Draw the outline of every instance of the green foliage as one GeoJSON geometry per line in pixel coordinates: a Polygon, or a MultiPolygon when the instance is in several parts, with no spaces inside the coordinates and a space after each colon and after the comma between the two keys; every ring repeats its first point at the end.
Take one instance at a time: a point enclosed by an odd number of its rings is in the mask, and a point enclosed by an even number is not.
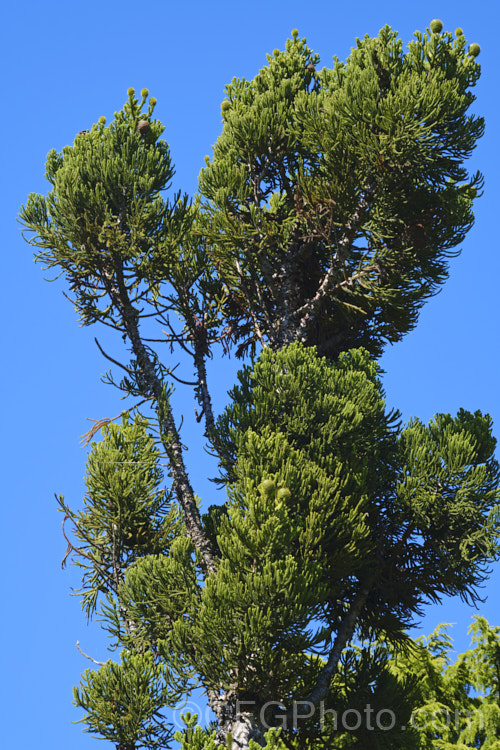
{"type": "Polygon", "coordinates": [[[176,621],[184,619],[190,621],[199,603],[200,589],[198,578],[199,573],[193,559],[193,545],[187,537],[180,536],[174,540],[168,553],[155,556],[151,555],[143,558],[127,569],[125,578],[119,589],[120,601],[128,616],[136,625],[128,635],[123,634],[121,638],[127,638],[129,643],[141,648],[149,645],[162,652],[164,658],[181,670],[178,659],[183,657],[179,654],[176,661],[169,642],[173,625],[176,621]]]}
{"type": "Polygon", "coordinates": [[[163,748],[172,737],[172,731],[163,714],[164,707],[178,699],[178,688],[169,686],[170,675],[164,666],[155,664],[152,653],[136,654],[122,651],[120,664],[109,660],[98,670],[87,669],[82,676],[82,681],[79,688],[74,688],[74,703],[86,712],[84,718],[79,720],[87,725],[87,731],[116,744],[120,750],[134,750],[141,747],[152,748],[163,748]]]}
{"type": "Polygon", "coordinates": [[[108,126],[104,118],[47,161],[48,196],[31,194],[20,216],[41,263],[66,275],[83,325],[101,322],[117,330],[133,353],[130,361],[118,388],[151,405],[157,423],[125,416],[119,426],[102,419],[103,442],[94,442],[89,455],[83,508],[75,512],[60,495],[58,503],[75,530],[67,545],[82,573],[81,604],[89,617],[97,610],[123,656],[85,673],[74,698],[90,731],[124,749],[167,747],[173,735],[162,711],[201,685],[217,718],[216,729],[197,727],[197,716],[185,714],[186,729],[174,736],[184,750],[242,747],[267,750],[372,747],[385,750],[482,747],[499,750],[500,631],[479,618],[473,627],[474,648],[451,663],[449,637],[440,631],[415,645],[405,632],[428,602],[457,594],[474,603],[491,562],[499,556],[499,472],[490,416],[463,411],[401,426],[398,412],[387,411],[376,361],[385,343],[397,341],[416,324],[420,307],[445,281],[450,258],[473,222],[472,203],[483,185],[480,173],[470,176],[463,165],[483,131],[483,120],[469,113],[479,72],[477,43],[468,47],[461,28],[452,36],[436,18],[406,48],[387,25],[376,38],[359,39],[346,62],[319,70],[319,58],[294,29],[284,51],[275,50],[253,81],[233,79],[221,107],[223,130],[200,176],[200,196],[163,198],[174,169],[148,90],[128,90],[128,100],[108,126]],[[171,402],[172,378],[192,387],[222,476],[228,499],[202,515],[188,475],[171,402]],[[253,359],[239,374],[227,408],[215,421],[205,367],[217,344],[253,359]],[[195,383],[178,378],[139,327],[145,317],[157,319],[170,352],[191,354],[196,375],[195,383]],[[353,710],[363,714],[368,704],[375,714],[391,708],[395,726],[341,727],[333,716],[353,710]],[[316,716],[295,724],[289,706],[309,703],[330,712],[325,724],[316,716]],[[427,725],[412,721],[415,712],[440,716],[427,725]],[[159,458],[164,456],[172,484],[166,488],[159,458]],[[464,712],[453,726],[446,719],[458,706],[464,712]],[[271,731],[261,716],[267,704],[271,731]],[[238,702],[250,707],[242,718],[238,702]]]}
{"type": "Polygon", "coordinates": [[[264,350],[253,371],[247,370],[239,375],[247,394],[250,377],[254,386],[252,404],[242,403],[241,392],[233,392],[235,407],[229,407],[217,425],[214,444],[222,456],[217,436],[233,435],[238,461],[233,473],[227,510],[220,515],[217,540],[221,555],[217,577],[209,579],[201,594],[201,606],[192,621],[179,621],[174,631],[185,649],[190,641],[197,644],[193,657],[199,670],[217,685],[223,676],[228,688],[233,682],[236,669],[240,688],[268,701],[274,694],[293,695],[298,670],[312,671],[301,653],[324,638],[322,622],[319,634],[308,630],[312,619],[323,619],[322,608],[329,610],[328,625],[340,615],[351,577],[362,569],[373,548],[367,519],[370,493],[382,492],[384,447],[396,445],[387,422],[375,375],[376,370],[366,354],[357,351],[343,357],[335,367],[298,344],[275,355],[264,350]],[[243,423],[232,429],[227,425],[236,421],[235,412],[250,422],[255,413],[261,416],[250,429],[243,423]],[[379,475],[369,470],[377,464],[379,475]]]}
{"type": "Polygon", "coordinates": [[[409,672],[396,674],[390,668],[389,654],[383,644],[368,644],[364,646],[354,646],[343,654],[340,667],[331,685],[325,716],[329,718],[327,711],[334,709],[335,713],[327,722],[323,735],[311,741],[310,747],[327,747],[332,735],[337,738],[334,747],[345,748],[353,746],[392,750],[398,750],[403,747],[407,750],[420,750],[417,733],[412,726],[411,717],[418,698],[417,677],[409,672]],[[345,724],[354,728],[347,732],[342,730],[341,717],[350,718],[345,724]],[[362,719],[356,729],[356,715],[356,711],[362,719]]]}
{"type": "Polygon", "coordinates": [[[205,202],[205,230],[215,266],[228,288],[229,310],[239,327],[240,353],[264,338],[274,347],[295,340],[317,345],[319,353],[335,358],[341,350],[361,345],[378,355],[385,341],[396,341],[415,325],[421,304],[442,285],[447,273],[447,261],[473,222],[472,202],[483,182],[479,173],[470,178],[462,165],[484,130],[483,120],[468,114],[479,69],[462,35],[417,33],[405,53],[397,34],[386,25],[376,38],[360,39],[345,64],[334,58],[334,67],[317,70],[319,59],[296,33],[282,52],[277,50],[253,80],[235,79],[226,88],[222,133],[199,179],[205,202]]]}
{"type": "Polygon", "coordinates": [[[486,750],[497,750],[500,746],[500,711],[498,703],[500,684],[498,673],[498,652],[500,645],[499,628],[490,626],[484,617],[476,617],[470,629],[473,634],[472,649],[458,655],[452,662],[453,643],[444,626],[439,626],[427,639],[418,638],[417,648],[405,653],[391,651],[388,663],[390,671],[399,679],[405,675],[414,675],[416,691],[413,703],[414,709],[411,725],[418,735],[418,747],[424,750],[465,750],[479,747],[486,750]]]}
{"type": "Polygon", "coordinates": [[[103,442],[93,442],[87,463],[86,485],[87,489],[82,509],[74,512],[60,495],[59,502],[61,509],[72,522],[79,546],[70,545],[68,552],[75,552],[76,564],[82,569],[82,607],[89,616],[95,611],[100,594],[117,593],[125,571],[135,560],[148,554],[157,554],[167,551],[175,537],[182,532],[183,526],[177,508],[171,504],[171,494],[161,487],[164,476],[159,464],[160,455],[153,437],[149,434],[147,421],[137,414],[133,422],[125,414],[121,425],[109,424],[102,427],[103,442]]]}
{"type": "MultiPolygon", "coordinates": [[[[139,102],[133,89],[128,89],[128,100],[108,127],[103,117],[89,130],[78,134],[71,146],[66,146],[60,154],[53,150],[47,157],[46,176],[52,187],[48,197],[32,193],[20,213],[21,222],[32,236],[29,242],[37,248],[36,260],[48,268],[58,269],[67,278],[82,325],[88,325],[100,321],[129,333],[132,327],[142,316],[144,304],[150,304],[160,313],[173,308],[193,338],[200,337],[200,346],[206,353],[208,346],[208,331],[218,327],[223,294],[220,283],[213,278],[211,266],[202,243],[191,233],[197,214],[197,206],[189,206],[187,197],[176,194],[170,202],[160,194],[170,186],[174,171],[167,143],[160,138],[165,127],[152,117],[157,100],[150,98],[147,110],[143,111],[148,94],[147,89],[142,90],[139,102]],[[138,130],[138,123],[145,119],[149,122],[149,131],[143,135],[138,130]]],[[[143,381],[135,389],[125,382],[125,392],[145,392],[143,381]]],[[[132,362],[132,369],[137,371],[137,362],[132,362]]]]}
{"type": "Polygon", "coordinates": [[[474,676],[472,684],[475,689],[487,694],[496,701],[500,696],[500,627],[491,627],[485,618],[477,616],[470,629],[472,633],[472,641],[476,648],[468,655],[468,659],[471,664],[474,676]]]}
{"type": "MultiPolygon", "coordinates": [[[[47,157],[46,176],[53,187],[47,198],[32,193],[21,213],[21,221],[35,235],[31,242],[39,251],[37,257],[47,268],[58,267],[64,271],[76,298],[76,304],[84,324],[89,324],[115,312],[99,304],[109,291],[106,287],[116,273],[116,265],[124,266],[126,270],[123,282],[139,296],[139,281],[148,278],[152,255],[163,242],[163,225],[183,224],[183,213],[163,200],[158,193],[169,186],[174,172],[167,143],[159,139],[164,128],[158,121],[150,120],[150,132],[143,137],[137,129],[146,97],[139,102],[130,88],[128,101],[108,127],[101,121],[89,131],[77,135],[72,146],[66,146],[60,154],[52,150],[47,157]]],[[[151,101],[145,117],[152,118],[154,107],[151,101]]]]}
{"type": "MultiPolygon", "coordinates": [[[[231,391],[232,403],[218,421],[215,442],[227,480],[235,486],[229,509],[235,534],[239,521],[232,509],[239,502],[250,518],[257,515],[249,501],[250,489],[258,485],[261,477],[272,475],[276,485],[289,488],[293,499],[286,504],[290,523],[297,523],[306,507],[316,510],[316,524],[310,519],[304,522],[312,543],[320,549],[327,533],[332,534],[329,549],[340,558],[337,563],[323,561],[323,570],[332,569],[334,578],[342,568],[347,578],[360,568],[349,564],[344,556],[352,543],[359,558],[380,569],[380,576],[369,617],[375,622],[385,621],[388,628],[411,620],[410,612],[418,612],[425,596],[437,600],[443,594],[457,594],[474,598],[486,561],[496,558],[497,513],[499,468],[492,455],[495,447],[490,417],[461,411],[456,417],[437,415],[427,427],[417,420],[399,432],[394,422],[398,415],[384,413],[384,400],[376,369],[365,352],[353,351],[341,355],[335,366],[315,357],[314,351],[295,344],[276,354],[264,350],[252,372],[248,367],[239,375],[240,385],[231,391]],[[319,481],[319,466],[327,475],[323,504],[313,505],[311,490],[319,481]],[[372,558],[380,554],[392,560],[388,579],[372,558]],[[334,531],[350,529],[344,542],[334,531]],[[309,462],[314,462],[309,487],[307,481],[309,462]],[[379,541],[386,545],[382,554],[379,541]]],[[[253,532],[240,530],[227,546],[227,556],[242,551],[253,532]]],[[[254,547],[264,551],[272,537],[267,527],[254,547]]],[[[268,507],[260,515],[267,517],[268,507]]]]}
{"type": "MultiPolygon", "coordinates": [[[[288,346],[284,354],[264,350],[253,368],[245,367],[238,375],[239,385],[230,391],[231,402],[216,423],[216,432],[213,439],[224,471],[223,482],[235,483],[238,475],[236,465],[249,429],[260,435],[262,430],[269,427],[280,431],[285,441],[291,434],[294,447],[306,451],[308,456],[318,461],[329,474],[335,474],[335,463],[352,461],[354,466],[359,454],[359,472],[367,476],[370,472],[366,462],[373,460],[373,467],[381,455],[391,453],[387,427],[398,419],[398,414],[384,415],[383,391],[378,378],[378,366],[361,350],[353,350],[340,356],[338,362],[333,366],[324,358],[318,358],[313,350],[309,351],[299,344],[288,346]],[[370,457],[370,450],[378,439],[382,440],[375,456],[370,457]],[[352,450],[356,445],[360,452],[352,450]]],[[[268,460],[262,451],[262,461],[268,460]]]]}
{"type": "MultiPolygon", "coordinates": [[[[223,748],[229,750],[233,750],[233,744],[231,734],[228,737],[224,746],[216,741],[216,733],[203,730],[197,723],[198,718],[196,714],[192,715],[188,712],[181,717],[187,728],[182,732],[177,732],[175,738],[180,744],[181,750],[217,750],[223,748]]],[[[263,750],[286,750],[286,746],[279,740],[279,733],[271,730],[265,734],[266,743],[263,750]]],[[[251,740],[248,746],[249,750],[262,750],[262,746],[251,740]]]]}
{"type": "Polygon", "coordinates": [[[491,627],[484,617],[477,616],[470,628],[473,648],[458,658],[465,672],[467,684],[479,697],[472,700],[475,710],[471,712],[469,719],[463,726],[461,738],[466,745],[479,746],[487,750],[499,750],[500,746],[500,627],[491,627]]]}
{"type": "Polygon", "coordinates": [[[196,714],[193,715],[188,712],[181,717],[187,728],[182,732],[178,730],[175,735],[175,739],[180,743],[181,750],[216,750],[221,747],[216,741],[215,735],[215,731],[211,732],[207,732],[197,725],[198,718],[196,714]]]}
{"type": "Polygon", "coordinates": [[[444,414],[437,414],[427,427],[415,419],[402,434],[400,444],[404,460],[403,477],[398,486],[398,498],[411,521],[418,528],[425,539],[433,539],[427,546],[427,557],[424,565],[425,575],[429,577],[429,596],[434,585],[437,592],[474,597],[473,590],[484,578],[485,571],[484,562],[497,556],[496,540],[499,528],[498,499],[499,466],[493,455],[496,442],[491,433],[491,418],[477,411],[473,414],[461,409],[455,418],[444,414]],[[437,582],[431,572],[433,568],[441,570],[442,584],[435,586],[437,582]]]}
{"type": "Polygon", "coordinates": [[[400,430],[393,414],[386,414],[377,369],[365,351],[344,353],[335,364],[317,356],[313,349],[294,344],[275,353],[265,349],[252,369],[246,368],[239,375],[240,385],[232,391],[232,402],[217,423],[213,441],[221,457],[229,485],[229,500],[217,520],[217,541],[220,557],[217,576],[209,578],[194,609],[173,624],[170,645],[188,657],[207,685],[238,691],[239,698],[255,700],[259,706],[279,695],[286,703],[309,693],[318,677],[320,662],[303,657],[313,649],[324,650],[345,613],[345,601],[352,601],[368,581],[370,590],[358,624],[359,632],[399,640],[425,601],[456,593],[475,599],[482,577],[480,568],[496,557],[498,468],[491,456],[494,446],[489,418],[461,411],[455,419],[440,414],[426,427],[418,422],[400,430]]]}
{"type": "MultiPolygon", "coordinates": [[[[107,528],[116,526],[125,545],[115,603],[102,609],[116,640],[141,654],[151,648],[185,685],[198,674],[207,690],[225,690],[237,699],[253,701],[257,709],[278,696],[285,706],[311,693],[325,662],[306,654],[327,654],[332,635],[348,612],[347,606],[366,588],[365,604],[355,625],[360,636],[399,642],[425,601],[456,593],[474,599],[485,565],[497,555],[498,467],[492,456],[495,445],[489,417],[462,411],[456,417],[437,415],[427,427],[417,420],[402,429],[397,414],[387,413],[377,367],[365,350],[351,350],[334,362],[318,357],[314,348],[295,343],[275,353],[266,348],[252,367],[242,369],[230,403],[217,422],[211,440],[219,455],[228,488],[228,503],[208,514],[219,557],[217,573],[200,585],[197,556],[174,511],[165,517],[159,550],[153,548],[159,532],[150,534],[148,545],[129,548],[126,518],[150,517],[165,499],[157,489],[153,445],[142,420],[106,428],[106,440],[94,447],[89,462],[89,502],[79,521],[89,529],[105,514],[107,528]],[[138,458],[150,455],[147,471],[138,458]]],[[[415,687],[410,678],[392,673],[382,652],[347,651],[327,695],[326,706],[340,712],[362,706],[364,701],[382,711],[385,699],[403,726],[415,706],[415,687]]],[[[342,729],[304,724],[298,736],[309,746],[349,746],[354,734],[360,742],[370,737],[381,748],[398,748],[400,730],[375,732],[367,726],[346,734],[342,729]]],[[[194,731],[191,742],[213,742],[200,730],[194,731]]],[[[414,733],[405,733],[406,748],[413,747],[414,733]]],[[[436,697],[425,706],[441,705],[436,697]]]]}

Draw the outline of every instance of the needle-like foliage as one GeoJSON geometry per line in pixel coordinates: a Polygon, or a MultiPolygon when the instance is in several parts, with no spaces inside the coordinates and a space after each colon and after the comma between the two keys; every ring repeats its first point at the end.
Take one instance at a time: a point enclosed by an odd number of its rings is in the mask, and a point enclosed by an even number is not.
{"type": "Polygon", "coordinates": [[[125,104],[108,126],[103,119],[47,159],[48,196],[31,194],[20,215],[39,262],[64,276],[82,325],[108,325],[126,344],[125,362],[99,349],[123,374],[117,388],[133,401],[120,424],[103,417],[89,433],[90,440],[102,425],[102,441],[92,443],[87,468],[87,492],[79,511],[59,496],[68,551],[82,572],[81,598],[87,616],[98,612],[122,657],[86,671],[74,697],[89,730],[122,750],[167,747],[174,737],[168,714],[180,696],[201,688],[215,719],[214,726],[196,727],[196,716],[185,714],[185,730],[174,735],[184,750],[270,750],[368,747],[389,749],[486,745],[495,748],[497,634],[478,620],[476,650],[448,674],[446,658],[411,642],[406,632],[427,604],[452,594],[477,603],[479,587],[499,553],[499,472],[490,416],[466,411],[402,425],[399,415],[386,407],[376,356],[415,326],[421,306],[445,282],[449,261],[473,222],[473,202],[482,187],[481,174],[469,175],[464,164],[483,131],[483,120],[469,112],[479,72],[477,44],[467,45],[461,29],[450,35],[436,19],[405,48],[395,32],[385,26],[376,37],[359,40],[347,60],[319,69],[319,59],[294,30],[283,51],[276,50],[253,80],[232,80],[222,106],[222,132],[200,175],[200,193],[191,201],[180,193],[166,197],[174,171],[162,124],[153,118],[156,100],[130,90],[125,104]],[[192,389],[202,433],[188,447],[202,451],[204,439],[220,466],[217,482],[226,490],[222,503],[203,492],[204,512],[188,473],[179,415],[174,413],[172,393],[176,383],[192,389]],[[459,727],[405,728],[415,709],[442,705],[455,678],[457,700],[476,709],[464,685],[487,691],[488,729],[459,727]],[[231,352],[249,357],[220,417],[214,415],[207,371],[208,359],[231,352]],[[345,716],[365,716],[354,727],[345,716]]]}

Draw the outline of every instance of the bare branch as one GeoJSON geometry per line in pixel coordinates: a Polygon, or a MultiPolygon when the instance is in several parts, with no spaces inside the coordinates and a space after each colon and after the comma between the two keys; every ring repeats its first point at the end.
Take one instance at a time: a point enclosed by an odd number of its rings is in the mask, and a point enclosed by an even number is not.
{"type": "Polygon", "coordinates": [[[101,353],[105,358],[118,366],[124,370],[131,375],[135,374],[133,370],[129,367],[119,362],[107,354],[103,349],[99,343],[97,338],[94,337],[95,342],[97,345],[101,353]]]}
{"type": "Polygon", "coordinates": [[[92,657],[86,654],[81,648],[79,644],[79,641],[76,641],[76,646],[79,651],[83,656],[91,661],[95,664],[99,666],[105,666],[106,662],[101,662],[96,660],[92,657]]]}
{"type": "Polygon", "coordinates": [[[205,436],[209,438],[213,433],[215,426],[211,397],[208,388],[207,376],[205,358],[208,352],[207,332],[205,322],[197,319],[193,321],[194,328],[193,332],[194,346],[194,360],[198,378],[195,392],[198,402],[202,408],[200,418],[196,417],[198,422],[201,421],[202,415],[205,414],[205,436]]]}

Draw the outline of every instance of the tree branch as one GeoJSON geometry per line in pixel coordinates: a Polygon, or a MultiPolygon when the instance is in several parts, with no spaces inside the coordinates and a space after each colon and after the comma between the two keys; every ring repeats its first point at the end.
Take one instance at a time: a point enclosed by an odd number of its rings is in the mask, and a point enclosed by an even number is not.
{"type": "Polygon", "coordinates": [[[216,566],[210,543],[205,535],[194,493],[189,480],[183,458],[183,450],[170,405],[164,397],[163,386],[155,370],[154,364],[140,336],[138,324],[138,314],[131,304],[123,277],[122,261],[117,257],[115,264],[114,274],[106,273],[105,278],[110,298],[120,314],[142,376],[149,392],[156,402],[162,442],[170,461],[175,492],[180,506],[183,510],[188,534],[202,558],[205,573],[215,572],[216,566]]]}
{"type": "Polygon", "coordinates": [[[357,620],[365,604],[371,589],[375,576],[374,572],[360,588],[355,596],[350,608],[343,619],[337,631],[337,635],[329,654],[327,662],[321,671],[317,679],[316,684],[307,697],[305,703],[316,705],[326,696],[333,677],[337,671],[340,658],[342,652],[352,637],[354,632],[357,620]]]}
{"type": "Polygon", "coordinates": [[[208,350],[207,331],[203,321],[196,319],[193,322],[193,333],[194,359],[197,375],[197,384],[195,390],[196,397],[199,404],[202,408],[202,412],[205,416],[205,436],[210,439],[215,427],[215,423],[210,393],[208,387],[205,359],[208,350]]]}
{"type": "Polygon", "coordinates": [[[79,641],[76,641],[76,646],[79,651],[83,656],[91,661],[95,664],[99,666],[105,666],[106,662],[101,662],[96,660],[92,657],[86,654],[81,648],[79,644],[79,641]]]}
{"type": "Polygon", "coordinates": [[[94,337],[95,342],[99,349],[102,355],[108,360],[121,368],[131,375],[134,375],[134,371],[130,368],[128,366],[124,365],[113,358],[106,353],[101,346],[96,337],[94,337]]]}
{"type": "MultiPolygon", "coordinates": [[[[369,208],[374,187],[370,186],[360,200],[357,207],[346,226],[343,235],[339,241],[337,250],[327,271],[319,285],[317,292],[310,300],[292,313],[291,320],[299,319],[294,335],[294,339],[303,340],[307,329],[314,321],[314,317],[325,297],[341,287],[349,285],[356,278],[367,273],[367,269],[362,269],[343,281],[335,284],[335,279],[341,265],[347,257],[355,235],[364,219],[369,208]]],[[[373,266],[369,267],[373,270],[373,266]]]]}

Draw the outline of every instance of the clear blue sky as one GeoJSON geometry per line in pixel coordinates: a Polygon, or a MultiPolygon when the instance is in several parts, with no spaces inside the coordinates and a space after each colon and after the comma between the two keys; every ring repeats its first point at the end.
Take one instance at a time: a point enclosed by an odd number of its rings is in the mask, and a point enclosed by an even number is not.
{"type": "MultiPolygon", "coordinates": [[[[405,41],[437,16],[449,31],[461,25],[469,42],[480,42],[483,75],[477,90],[476,112],[486,116],[487,132],[469,165],[485,172],[486,194],[478,203],[476,224],[464,243],[462,256],[451,263],[451,277],[441,294],[426,305],[417,329],[383,356],[388,403],[400,409],[406,419],[413,415],[427,420],[436,412],[479,408],[492,414],[500,438],[500,411],[498,398],[499,340],[498,280],[500,275],[497,242],[500,110],[498,102],[499,68],[498,39],[500,16],[495,2],[454,0],[411,3],[364,0],[350,2],[278,0],[252,3],[90,0],[80,3],[31,1],[9,4],[1,16],[5,111],[0,124],[3,157],[2,218],[4,262],[2,302],[4,306],[2,389],[3,526],[0,637],[4,675],[1,683],[2,743],[5,747],[50,750],[90,748],[97,742],[70,723],[81,716],[72,705],[71,689],[88,663],[75,648],[76,641],[97,659],[106,658],[105,643],[97,624],[87,627],[69,587],[79,585],[75,569],[60,571],[65,548],[53,494],[61,491],[73,505],[82,497],[85,456],[78,437],[89,428],[88,417],[114,416],[122,409],[115,392],[98,380],[106,367],[93,344],[94,329],[80,329],[71,306],[62,296],[63,282],[45,283],[16,225],[16,213],[30,191],[45,192],[44,159],[50,148],[60,149],[104,114],[109,119],[123,104],[128,86],[147,87],[158,100],[157,115],[164,123],[177,170],[174,187],[193,193],[203,160],[221,129],[220,108],[224,86],[235,76],[252,77],[265,62],[265,54],[283,45],[294,26],[328,66],[334,54],[344,59],[357,36],[376,33],[386,23],[398,30],[405,41]]],[[[453,599],[429,610],[421,628],[427,633],[440,621],[453,622],[457,646],[463,650],[469,642],[466,633],[473,611],[453,599]]],[[[500,624],[500,563],[483,591],[488,598],[481,611],[493,624],[500,624]]],[[[219,409],[233,378],[233,364],[215,362],[208,376],[216,383],[219,409]]],[[[203,460],[194,467],[193,480],[205,502],[213,501],[203,476],[214,471],[203,460]]],[[[185,443],[195,438],[191,409],[186,400],[185,443]]]]}

